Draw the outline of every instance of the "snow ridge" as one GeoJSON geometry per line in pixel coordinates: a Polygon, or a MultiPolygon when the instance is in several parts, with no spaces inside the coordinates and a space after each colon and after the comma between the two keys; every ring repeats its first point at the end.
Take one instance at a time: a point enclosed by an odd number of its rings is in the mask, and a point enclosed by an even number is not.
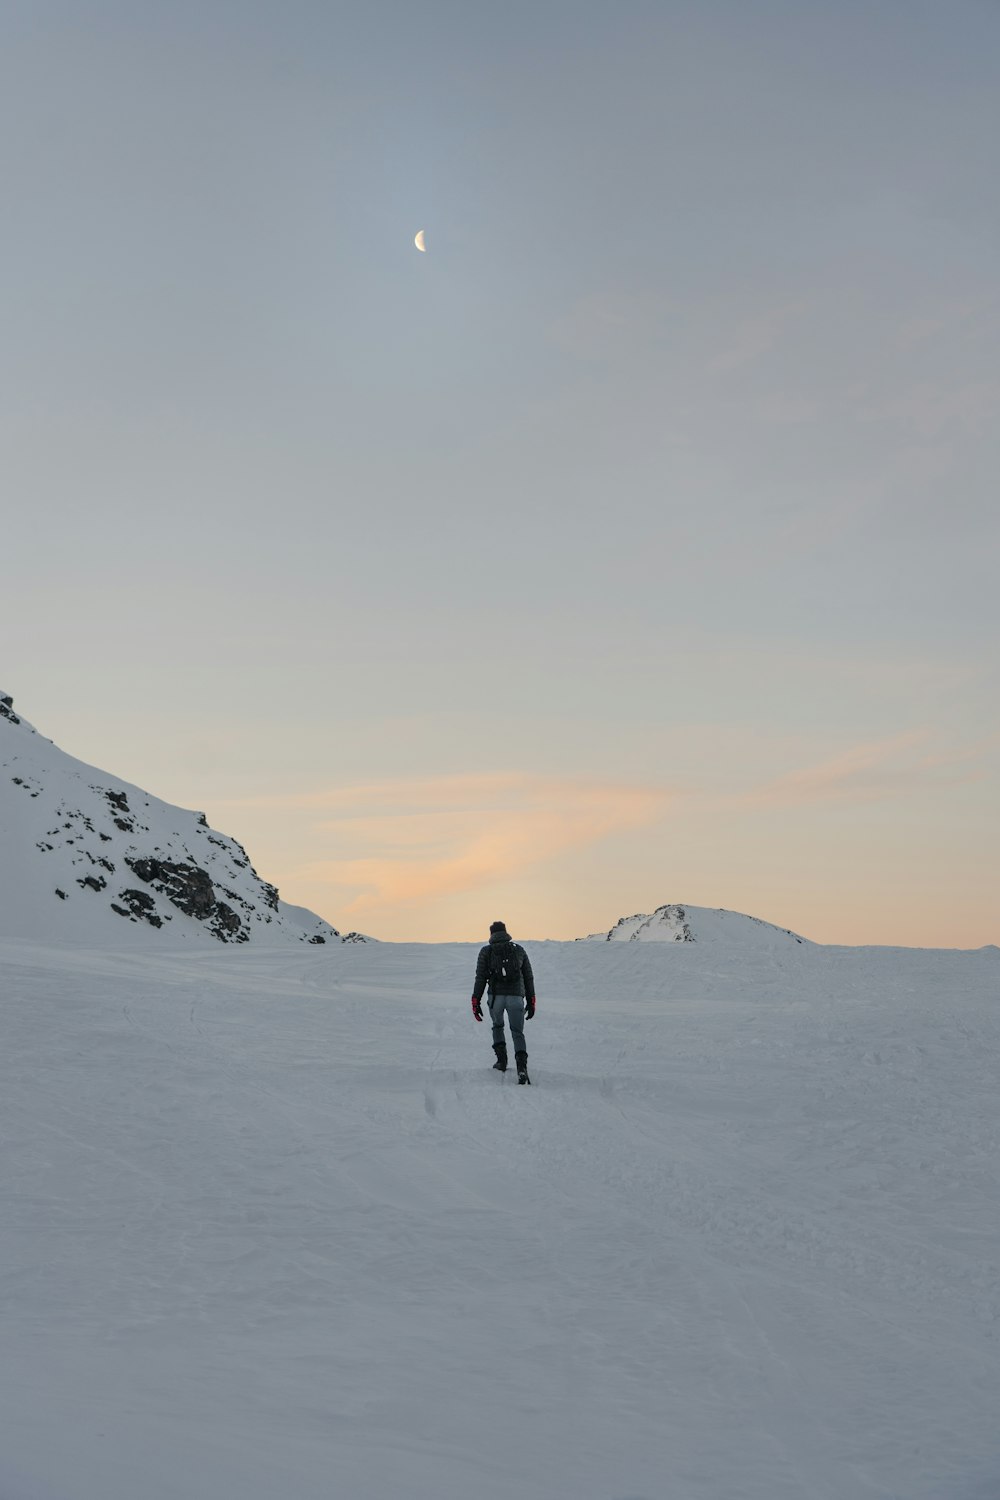
{"type": "Polygon", "coordinates": [[[126,927],[160,943],[216,941],[224,943],[365,941],[358,933],[343,935],[311,911],[281,903],[276,887],[258,875],[241,843],[210,828],[204,813],[181,809],[64,753],[14,711],[12,695],[0,692],[0,839],[4,855],[0,869],[0,935],[116,945],[126,927]]]}

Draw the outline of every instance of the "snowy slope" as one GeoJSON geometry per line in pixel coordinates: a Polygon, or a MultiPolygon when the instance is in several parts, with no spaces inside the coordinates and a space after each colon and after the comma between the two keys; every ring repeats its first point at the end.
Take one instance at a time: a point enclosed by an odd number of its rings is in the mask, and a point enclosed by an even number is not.
{"type": "Polygon", "coordinates": [[[782,947],[791,943],[802,944],[806,942],[802,937],[757,918],[730,911],[672,904],[659,907],[651,915],[639,914],[621,918],[609,931],[592,934],[577,941],[643,941],[701,943],[717,947],[731,947],[736,949],[782,947]]]}
{"type": "Polygon", "coordinates": [[[528,1032],[533,1086],[526,1090],[490,1071],[489,1029],[471,1021],[467,999],[478,946],[230,947],[104,954],[45,948],[0,941],[4,1036],[0,1057],[0,1296],[0,1493],[4,1500],[396,1500],[995,1500],[1000,1493],[997,1397],[1000,1390],[1000,954],[748,947],[730,964],[701,943],[530,944],[540,1005],[528,1032]]]}
{"type": "Polygon", "coordinates": [[[282,903],[274,886],[259,878],[241,844],[210,829],[203,814],[182,810],[64,753],[15,712],[11,695],[0,693],[0,935],[113,947],[125,942],[147,947],[195,943],[298,942],[324,943],[340,939],[336,929],[313,913],[282,903]]]}

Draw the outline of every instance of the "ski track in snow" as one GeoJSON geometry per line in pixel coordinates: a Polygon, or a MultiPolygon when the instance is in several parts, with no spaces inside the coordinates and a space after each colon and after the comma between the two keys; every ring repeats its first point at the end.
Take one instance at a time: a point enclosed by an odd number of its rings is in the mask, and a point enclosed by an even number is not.
{"type": "Polygon", "coordinates": [[[1000,954],[775,947],[720,959],[697,945],[530,944],[541,1000],[527,1031],[533,1088],[492,1072],[489,1029],[468,1018],[474,945],[101,953],[0,942],[3,993],[0,1439],[1,1500],[320,1500],[579,1497],[583,1500],[979,1500],[1000,1496],[1000,1107],[1000,954]]]}

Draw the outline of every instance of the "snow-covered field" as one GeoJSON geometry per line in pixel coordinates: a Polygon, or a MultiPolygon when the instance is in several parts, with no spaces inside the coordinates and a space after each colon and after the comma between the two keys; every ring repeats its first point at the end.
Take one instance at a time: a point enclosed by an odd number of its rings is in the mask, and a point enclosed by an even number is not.
{"type": "Polygon", "coordinates": [[[789,942],[739,948],[639,942],[531,945],[540,1007],[528,1030],[533,1088],[490,1071],[489,1031],[469,1017],[474,946],[247,947],[105,953],[0,942],[3,1032],[0,1054],[0,1497],[4,1500],[563,1500],[995,1500],[1000,1494],[1000,954],[828,949],[789,942]]]}

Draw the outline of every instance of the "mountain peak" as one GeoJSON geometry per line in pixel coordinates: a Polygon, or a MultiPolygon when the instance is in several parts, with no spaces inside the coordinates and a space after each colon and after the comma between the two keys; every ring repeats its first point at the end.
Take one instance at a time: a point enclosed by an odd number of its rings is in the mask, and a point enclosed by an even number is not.
{"type": "Polygon", "coordinates": [[[653,913],[621,917],[610,930],[593,934],[577,941],[645,941],[725,944],[730,943],[744,945],[750,941],[757,945],[790,942],[804,944],[807,940],[792,932],[751,916],[724,910],[669,904],[658,907],[653,913]]]}
{"type": "Polygon", "coordinates": [[[0,873],[0,935],[113,946],[124,940],[163,943],[219,941],[223,943],[364,941],[356,933],[345,936],[313,912],[283,903],[275,886],[258,875],[241,843],[211,828],[204,812],[181,809],[63,752],[14,711],[13,695],[0,691],[0,840],[5,854],[0,873]]]}

